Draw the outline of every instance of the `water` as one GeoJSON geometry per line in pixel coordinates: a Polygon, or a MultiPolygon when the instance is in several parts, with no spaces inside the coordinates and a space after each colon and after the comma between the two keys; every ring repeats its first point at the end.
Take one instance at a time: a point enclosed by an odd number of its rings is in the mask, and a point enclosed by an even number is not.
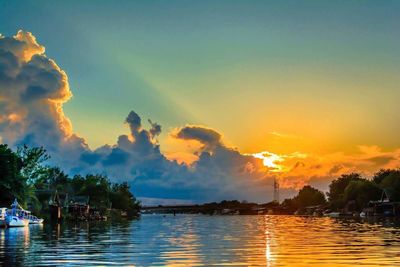
{"type": "Polygon", "coordinates": [[[81,265],[91,266],[96,265],[169,266],[225,265],[242,266],[355,266],[400,266],[400,225],[395,221],[366,222],[354,220],[289,216],[231,216],[171,215],[144,215],[137,221],[114,223],[105,222],[38,226],[23,228],[0,229],[0,262],[5,266],[20,265],[66,265],[70,266],[81,265]]]}

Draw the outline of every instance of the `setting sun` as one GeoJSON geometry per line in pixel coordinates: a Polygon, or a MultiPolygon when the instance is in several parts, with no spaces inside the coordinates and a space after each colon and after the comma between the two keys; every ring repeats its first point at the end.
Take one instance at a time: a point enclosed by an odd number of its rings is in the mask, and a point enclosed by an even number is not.
{"type": "Polygon", "coordinates": [[[271,171],[278,172],[282,171],[283,167],[284,166],[279,165],[278,163],[283,161],[284,159],[280,156],[276,154],[266,151],[265,151],[257,153],[251,155],[254,157],[263,160],[263,165],[271,169],[271,171]]]}

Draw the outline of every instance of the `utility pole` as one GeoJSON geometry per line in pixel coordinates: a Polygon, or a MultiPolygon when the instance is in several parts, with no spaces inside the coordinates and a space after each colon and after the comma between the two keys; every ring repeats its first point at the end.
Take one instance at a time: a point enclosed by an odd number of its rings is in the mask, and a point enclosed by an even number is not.
{"type": "Polygon", "coordinates": [[[279,183],[277,179],[275,177],[274,179],[274,201],[278,203],[280,202],[279,197],[279,183]]]}

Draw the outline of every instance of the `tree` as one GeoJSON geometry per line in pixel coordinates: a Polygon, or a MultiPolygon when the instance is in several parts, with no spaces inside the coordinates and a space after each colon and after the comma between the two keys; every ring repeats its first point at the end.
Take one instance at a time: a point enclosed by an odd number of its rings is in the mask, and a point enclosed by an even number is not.
{"type": "Polygon", "coordinates": [[[43,170],[42,175],[37,179],[36,179],[34,184],[36,189],[53,190],[59,190],[66,191],[66,190],[69,185],[69,177],[58,167],[48,167],[44,169],[43,170]]]}
{"type": "Polygon", "coordinates": [[[381,183],[387,176],[395,174],[399,172],[399,170],[386,169],[382,169],[375,173],[372,179],[372,181],[378,185],[381,184],[381,183]]]}
{"type": "Polygon", "coordinates": [[[290,212],[293,212],[297,210],[298,208],[294,200],[295,199],[292,199],[288,198],[284,200],[281,205],[283,208],[290,212]]]}
{"type": "Polygon", "coordinates": [[[56,190],[63,193],[67,193],[71,196],[89,196],[90,205],[96,207],[101,212],[109,208],[112,201],[114,208],[123,210],[127,212],[130,217],[138,214],[140,207],[140,202],[133,196],[127,183],[117,184],[112,184],[107,176],[87,174],[86,176],[76,175],[71,179],[60,168],[45,166],[44,163],[50,158],[42,147],[36,148],[30,148],[25,145],[18,148],[17,152],[13,152],[6,144],[0,144],[0,205],[5,206],[9,206],[15,198],[24,206],[37,213],[46,208],[50,196],[56,190]]]}
{"type": "Polygon", "coordinates": [[[83,186],[79,190],[75,191],[77,195],[89,196],[90,200],[90,204],[99,208],[104,209],[109,207],[109,194],[111,189],[110,187],[111,185],[107,177],[102,175],[94,175],[90,174],[86,175],[83,181],[83,186]]]}
{"type": "Polygon", "coordinates": [[[37,180],[42,178],[46,173],[47,168],[42,164],[50,158],[50,156],[46,154],[46,150],[42,147],[38,147],[30,148],[24,145],[17,148],[17,153],[22,162],[21,175],[27,180],[28,184],[34,184],[37,180]]]}
{"type": "Polygon", "coordinates": [[[350,174],[346,174],[340,175],[342,176],[337,179],[333,180],[329,186],[328,199],[332,208],[336,209],[344,207],[346,203],[344,199],[344,191],[351,181],[358,181],[363,180],[363,179],[360,174],[356,173],[352,173],[350,174]]]}
{"type": "Polygon", "coordinates": [[[344,191],[344,197],[343,199],[344,203],[348,203],[350,201],[355,201],[357,209],[360,210],[366,206],[370,200],[379,200],[381,196],[382,191],[375,183],[365,179],[357,180],[350,181],[344,191]]]}
{"type": "Polygon", "coordinates": [[[22,162],[16,153],[15,153],[5,144],[1,144],[0,147],[0,202],[2,206],[9,206],[16,197],[20,203],[24,205],[30,192],[28,187],[24,178],[20,173],[22,166],[22,162]]]}
{"type": "Polygon", "coordinates": [[[123,210],[127,212],[128,216],[133,216],[137,214],[140,209],[140,202],[136,200],[136,199],[130,191],[130,187],[129,187],[128,183],[125,182],[120,184],[115,184],[112,186],[112,190],[110,195],[110,199],[112,203],[112,208],[123,210]]]}
{"type": "Polygon", "coordinates": [[[377,173],[375,174],[373,179],[378,185],[381,189],[385,190],[387,194],[388,194],[391,201],[400,201],[400,169],[395,170],[391,170],[387,169],[389,170],[381,170],[377,173]]]}
{"type": "Polygon", "coordinates": [[[297,208],[303,208],[309,206],[321,205],[326,203],[326,200],[324,195],[323,192],[308,185],[306,185],[300,190],[298,194],[293,200],[297,208]]]}

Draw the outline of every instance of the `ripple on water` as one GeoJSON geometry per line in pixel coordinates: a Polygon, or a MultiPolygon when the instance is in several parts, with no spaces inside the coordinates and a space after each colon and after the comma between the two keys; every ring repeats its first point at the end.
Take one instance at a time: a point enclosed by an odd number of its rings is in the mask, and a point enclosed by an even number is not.
{"type": "Polygon", "coordinates": [[[52,226],[4,229],[0,229],[0,260],[3,265],[99,265],[103,266],[110,265],[161,266],[169,265],[174,266],[230,265],[241,266],[350,266],[356,265],[367,266],[400,266],[400,230],[398,221],[394,220],[371,221],[367,222],[358,220],[288,216],[212,216],[190,215],[165,216],[157,215],[145,215],[138,221],[116,223],[102,222],[96,223],[64,224],[60,226],[52,226]]]}

